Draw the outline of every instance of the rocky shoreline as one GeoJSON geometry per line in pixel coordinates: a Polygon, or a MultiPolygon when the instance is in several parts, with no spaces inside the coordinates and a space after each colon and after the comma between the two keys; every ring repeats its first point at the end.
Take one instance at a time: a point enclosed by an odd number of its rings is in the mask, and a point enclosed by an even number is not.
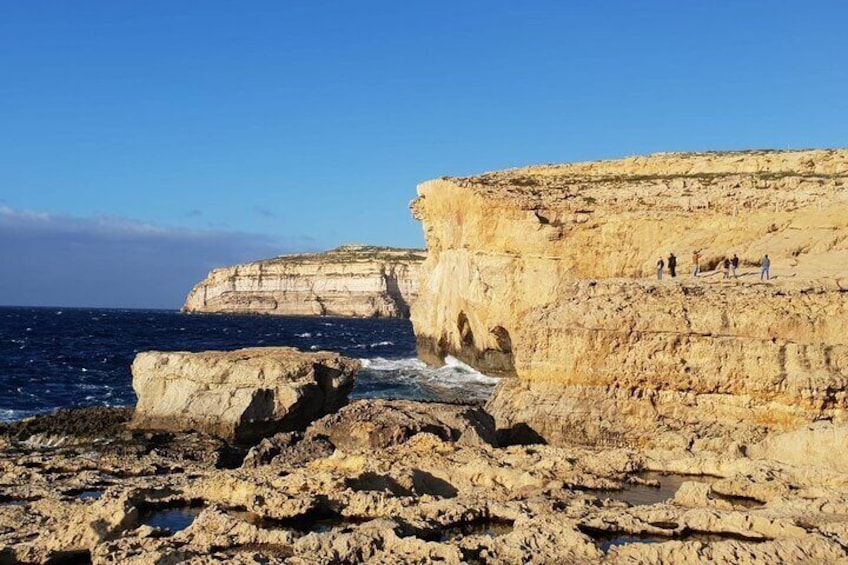
{"type": "MultiPolygon", "coordinates": [[[[785,463],[745,455],[744,445],[725,453],[525,445],[496,446],[493,420],[480,408],[433,403],[359,400],[301,431],[277,434],[246,450],[205,434],[128,430],[131,409],[74,410],[3,426],[0,455],[0,563],[433,563],[788,563],[837,562],[848,559],[848,469],[785,463]]],[[[845,448],[844,429],[829,449],[845,448]]]]}
{"type": "MultiPolygon", "coordinates": [[[[486,406],[397,400],[347,400],[360,362],[334,354],[270,348],[198,353],[142,352],[133,365],[137,408],[72,410],[0,426],[0,563],[75,563],[161,565],[175,563],[524,564],[848,563],[848,361],[844,261],[848,256],[848,150],[653,155],[607,162],[529,168],[423,183],[412,211],[422,220],[429,246],[411,316],[422,358],[437,364],[449,353],[503,378],[486,406]],[[657,281],[650,278],[657,252],[678,248],[707,249],[704,266],[719,263],[711,254],[737,250],[746,266],[767,249],[774,262],[777,281],[711,280],[704,277],[657,281]]],[[[258,289],[271,271],[259,263],[242,272],[221,274],[217,291],[258,289]]],[[[345,296],[345,284],[332,287],[337,305],[373,315],[396,315],[345,296]]],[[[288,286],[310,313],[327,313],[326,302],[288,286]]],[[[209,287],[192,294],[209,302],[209,287]]]]}

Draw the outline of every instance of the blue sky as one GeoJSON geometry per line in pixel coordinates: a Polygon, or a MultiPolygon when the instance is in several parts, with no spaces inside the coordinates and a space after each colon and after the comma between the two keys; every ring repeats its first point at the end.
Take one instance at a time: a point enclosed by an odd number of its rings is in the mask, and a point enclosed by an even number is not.
{"type": "Polygon", "coordinates": [[[845,147],[848,143],[848,45],[848,4],[843,2],[665,1],[623,2],[399,1],[222,2],[0,1],[0,260],[0,304],[38,304],[177,307],[191,285],[212,266],[291,251],[325,249],[349,242],[422,247],[423,238],[407,207],[417,184],[425,179],[529,164],[607,158],[660,151],[747,148],[845,147]],[[95,263],[113,272],[109,291],[93,292],[81,266],[95,263]],[[168,283],[140,282],[138,273],[157,271],[168,283]],[[86,245],[58,249],[76,238],[86,238],[86,245]],[[64,276],[64,292],[51,291],[64,276]]]}

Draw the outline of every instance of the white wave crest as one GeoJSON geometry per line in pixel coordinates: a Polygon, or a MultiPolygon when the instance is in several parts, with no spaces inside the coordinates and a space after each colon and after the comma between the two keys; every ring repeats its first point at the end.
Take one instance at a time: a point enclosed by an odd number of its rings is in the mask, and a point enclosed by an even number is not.
{"type": "Polygon", "coordinates": [[[495,385],[501,380],[499,378],[486,375],[480,372],[452,356],[447,356],[445,359],[445,366],[438,369],[439,371],[447,369],[451,372],[455,372],[466,375],[470,378],[479,382],[495,385]]]}
{"type": "Polygon", "coordinates": [[[0,421],[9,422],[19,420],[32,415],[32,412],[23,410],[7,409],[0,409],[0,421]]]}
{"type": "Polygon", "coordinates": [[[363,369],[363,377],[385,382],[400,383],[408,386],[433,390],[451,391],[452,395],[460,395],[469,399],[486,400],[500,379],[483,374],[453,357],[447,357],[443,366],[438,368],[430,367],[417,358],[388,359],[380,357],[368,359],[360,359],[363,369]]]}

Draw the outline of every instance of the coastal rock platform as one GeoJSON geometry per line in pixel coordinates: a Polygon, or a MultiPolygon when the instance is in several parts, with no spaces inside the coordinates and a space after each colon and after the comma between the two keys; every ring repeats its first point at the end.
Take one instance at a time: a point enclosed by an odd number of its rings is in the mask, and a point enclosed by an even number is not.
{"type": "MultiPolygon", "coordinates": [[[[364,442],[336,446],[333,437],[366,437],[371,433],[357,417],[325,418],[302,433],[281,434],[274,439],[281,448],[270,458],[260,457],[261,443],[249,454],[216,438],[194,433],[157,433],[126,430],[127,412],[116,412],[111,427],[86,429],[70,424],[67,439],[53,448],[40,443],[35,431],[49,429],[55,441],[62,417],[40,426],[37,419],[0,428],[0,562],[125,564],[182,563],[501,563],[838,563],[848,561],[848,476],[840,462],[824,467],[819,460],[786,463],[754,455],[756,447],[740,445],[725,453],[531,445],[495,447],[484,442],[470,444],[422,430],[373,447],[364,442]]],[[[440,420],[469,411],[467,406],[361,401],[353,405],[384,422],[440,420]]],[[[67,421],[85,421],[86,411],[68,414],[67,421]]]]}

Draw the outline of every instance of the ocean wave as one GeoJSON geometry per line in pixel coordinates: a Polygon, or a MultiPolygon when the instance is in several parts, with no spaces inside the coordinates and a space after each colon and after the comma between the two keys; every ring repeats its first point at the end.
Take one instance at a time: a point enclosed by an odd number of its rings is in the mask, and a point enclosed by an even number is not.
{"type": "Polygon", "coordinates": [[[380,357],[366,359],[359,359],[363,367],[371,370],[380,372],[402,370],[427,370],[431,368],[417,358],[388,359],[380,357]]]}
{"type": "MultiPolygon", "coordinates": [[[[5,364],[0,380],[7,390],[5,401],[0,403],[0,421],[16,420],[54,409],[92,405],[131,404],[135,401],[130,368],[134,358],[141,351],[161,349],[179,351],[227,350],[262,345],[295,346],[305,351],[334,351],[352,357],[380,357],[396,361],[377,362],[377,369],[359,378],[353,392],[360,395],[422,399],[446,398],[447,381],[465,379],[465,388],[486,387],[465,375],[444,375],[414,359],[397,365],[397,358],[414,358],[415,340],[409,325],[387,320],[344,320],[307,318],[222,316],[188,316],[174,312],[118,310],[79,310],[61,307],[44,310],[0,309],[0,357],[5,364]],[[61,309],[64,315],[54,315],[61,309]]],[[[455,397],[465,396],[460,385],[453,389],[455,397]]]]}
{"type": "Polygon", "coordinates": [[[383,341],[367,344],[359,344],[352,347],[354,349],[372,349],[380,347],[390,347],[395,345],[392,341],[383,341]]]}
{"type": "Polygon", "coordinates": [[[0,409],[0,421],[5,422],[9,422],[19,420],[31,415],[33,415],[31,411],[24,410],[6,409],[0,409]]]}
{"type": "Polygon", "coordinates": [[[418,389],[432,390],[436,392],[435,397],[448,396],[455,396],[459,393],[469,399],[480,400],[487,399],[500,379],[486,375],[453,357],[447,356],[444,366],[436,368],[428,366],[418,358],[410,358],[390,359],[379,357],[368,359],[360,359],[363,368],[360,379],[383,383],[395,383],[418,389]],[[439,391],[451,393],[447,395],[439,394],[439,391]]]}

